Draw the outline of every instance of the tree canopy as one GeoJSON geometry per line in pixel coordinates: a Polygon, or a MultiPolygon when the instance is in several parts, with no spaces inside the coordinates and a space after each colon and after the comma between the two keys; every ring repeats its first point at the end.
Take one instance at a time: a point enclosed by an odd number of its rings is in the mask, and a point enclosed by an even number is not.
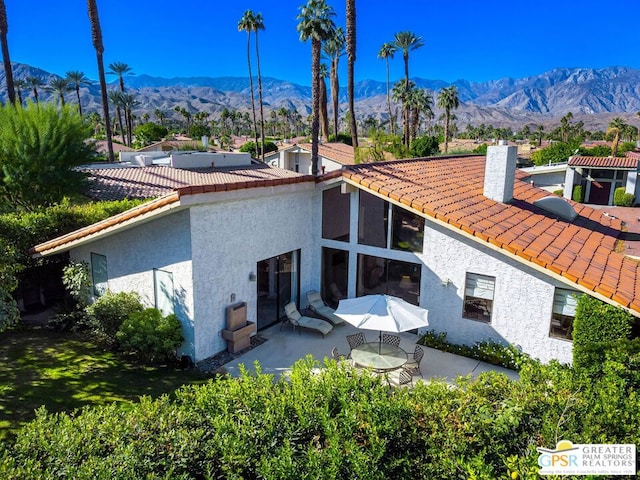
{"type": "Polygon", "coordinates": [[[92,132],[90,126],[82,121],[75,107],[67,106],[61,109],[53,104],[44,104],[36,105],[30,103],[24,108],[7,105],[0,107],[0,211],[10,211],[17,207],[31,211],[35,206],[56,204],[66,196],[72,196],[80,191],[84,175],[71,169],[77,166],[92,161],[96,155],[94,147],[88,141],[92,132]]]}

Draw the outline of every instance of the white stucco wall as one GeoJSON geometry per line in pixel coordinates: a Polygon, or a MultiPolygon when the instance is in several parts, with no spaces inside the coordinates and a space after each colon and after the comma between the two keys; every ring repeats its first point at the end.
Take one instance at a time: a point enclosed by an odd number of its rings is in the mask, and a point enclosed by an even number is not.
{"type": "Polygon", "coordinates": [[[447,337],[451,342],[472,344],[483,339],[514,344],[530,355],[544,362],[554,359],[564,362],[571,362],[572,342],[549,337],[554,291],[555,287],[570,288],[540,272],[496,251],[428,221],[425,231],[425,253],[419,255],[424,263],[421,291],[421,304],[429,310],[430,327],[439,332],[447,332],[447,337]],[[494,304],[491,324],[463,318],[462,314],[466,272],[495,276],[494,304]],[[447,278],[452,282],[446,287],[441,283],[447,278]]]}
{"type": "Polygon", "coordinates": [[[122,291],[128,292],[135,291],[140,294],[145,305],[153,307],[155,303],[153,268],[160,269],[172,273],[174,286],[175,300],[174,304],[175,312],[182,324],[185,342],[179,351],[180,355],[193,355],[194,347],[193,310],[190,229],[188,211],[180,211],[138,226],[73,249],[70,254],[72,260],[90,262],[91,251],[107,257],[108,288],[116,293],[122,291]]]}
{"type": "Polygon", "coordinates": [[[312,286],[312,263],[317,253],[312,232],[315,191],[314,183],[306,183],[270,188],[252,189],[237,193],[238,198],[223,201],[223,196],[219,194],[217,203],[202,204],[191,208],[192,243],[195,328],[195,352],[196,360],[204,359],[225,349],[227,344],[220,336],[220,331],[226,327],[225,308],[232,303],[231,296],[235,293],[235,302],[246,301],[248,305],[248,320],[255,323],[257,310],[257,283],[248,279],[251,273],[255,274],[258,261],[295,250],[301,249],[300,270],[300,293],[301,299],[312,286]]]}

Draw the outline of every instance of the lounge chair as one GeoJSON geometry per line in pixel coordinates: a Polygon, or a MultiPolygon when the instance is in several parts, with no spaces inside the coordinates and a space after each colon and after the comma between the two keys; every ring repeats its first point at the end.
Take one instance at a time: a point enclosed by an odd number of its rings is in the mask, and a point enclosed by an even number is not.
{"type": "Polygon", "coordinates": [[[323,337],[333,329],[333,327],[330,323],[320,319],[304,316],[301,315],[296,306],[295,302],[292,302],[284,306],[284,309],[289,323],[293,326],[294,332],[296,327],[308,329],[321,333],[323,337]]]}
{"type": "Polygon", "coordinates": [[[307,294],[307,301],[310,309],[315,313],[329,321],[333,326],[339,325],[343,325],[344,321],[343,319],[334,314],[335,310],[325,304],[318,291],[308,291],[307,294]]]}

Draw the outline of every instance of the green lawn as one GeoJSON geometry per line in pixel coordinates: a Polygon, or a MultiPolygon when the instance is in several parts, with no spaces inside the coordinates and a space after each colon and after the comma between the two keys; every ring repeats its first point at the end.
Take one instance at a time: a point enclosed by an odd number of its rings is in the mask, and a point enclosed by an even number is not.
{"type": "Polygon", "coordinates": [[[100,405],[111,402],[135,402],[140,396],[147,395],[154,397],[172,392],[181,385],[206,382],[209,377],[195,370],[185,371],[175,367],[148,367],[133,364],[83,338],[67,333],[54,332],[45,328],[24,326],[16,330],[0,333],[0,440],[8,439],[24,423],[34,418],[34,410],[43,405],[51,412],[70,411],[86,405],[100,405]]]}

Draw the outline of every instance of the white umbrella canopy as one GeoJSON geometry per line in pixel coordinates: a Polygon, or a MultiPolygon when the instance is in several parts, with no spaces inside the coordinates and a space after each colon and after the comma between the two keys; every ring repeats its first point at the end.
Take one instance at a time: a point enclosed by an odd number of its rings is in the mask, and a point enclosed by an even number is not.
{"type": "Polygon", "coordinates": [[[400,298],[387,295],[377,294],[348,299],[340,300],[338,307],[335,312],[336,315],[358,328],[373,330],[396,332],[402,332],[428,326],[428,311],[422,308],[409,303],[400,298]]]}

